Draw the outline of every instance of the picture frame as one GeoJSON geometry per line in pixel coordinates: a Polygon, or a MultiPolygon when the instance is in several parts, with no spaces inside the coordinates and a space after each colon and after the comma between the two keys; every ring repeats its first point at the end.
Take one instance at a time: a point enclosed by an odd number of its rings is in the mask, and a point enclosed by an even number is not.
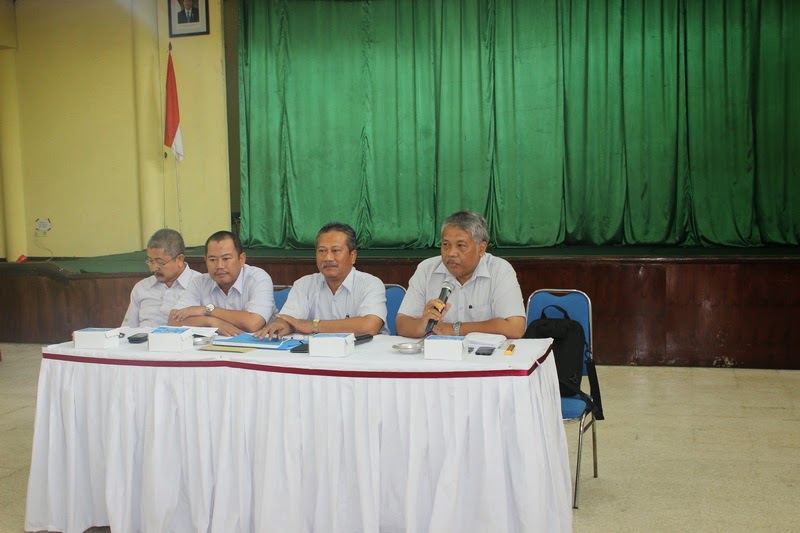
{"type": "Polygon", "coordinates": [[[178,37],[209,34],[209,19],[208,0],[166,0],[168,3],[169,23],[170,37],[178,37]]]}

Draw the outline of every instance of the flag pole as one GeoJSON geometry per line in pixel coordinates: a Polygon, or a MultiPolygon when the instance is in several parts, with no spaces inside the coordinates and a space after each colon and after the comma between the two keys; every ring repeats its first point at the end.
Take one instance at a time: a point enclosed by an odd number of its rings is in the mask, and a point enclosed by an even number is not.
{"type": "Polygon", "coordinates": [[[178,159],[174,158],[175,162],[176,172],[176,192],[177,196],[178,218],[179,232],[183,235],[182,214],[181,187],[180,186],[180,165],[178,159]]]}

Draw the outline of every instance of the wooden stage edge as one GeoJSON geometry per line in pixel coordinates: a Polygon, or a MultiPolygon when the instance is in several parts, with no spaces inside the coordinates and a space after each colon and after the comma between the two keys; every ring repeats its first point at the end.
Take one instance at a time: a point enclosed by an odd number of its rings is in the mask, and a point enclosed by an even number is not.
{"type": "MultiPolygon", "coordinates": [[[[800,346],[800,328],[795,325],[800,314],[800,255],[751,255],[734,255],[675,257],[593,257],[589,256],[507,257],[516,269],[525,298],[538,288],[577,288],[587,293],[593,302],[594,352],[598,364],[623,365],[720,367],[800,369],[796,346],[800,346]]],[[[119,325],[127,308],[130,290],[147,272],[88,273],[72,271],[50,261],[19,264],[0,263],[0,299],[3,311],[0,323],[0,342],[49,344],[69,340],[73,331],[87,326],[110,327],[119,325]]],[[[385,282],[406,286],[420,258],[360,257],[356,266],[381,278],[385,282]]],[[[265,269],[277,284],[290,284],[303,275],[317,271],[312,258],[273,258],[248,256],[248,263],[265,269]]],[[[206,271],[201,257],[188,258],[194,269],[206,271]]]]}

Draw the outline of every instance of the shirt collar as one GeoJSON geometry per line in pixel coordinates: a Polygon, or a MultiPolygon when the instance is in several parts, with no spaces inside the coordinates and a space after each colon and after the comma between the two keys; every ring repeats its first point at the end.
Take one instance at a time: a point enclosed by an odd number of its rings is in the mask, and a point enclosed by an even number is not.
{"type": "Polygon", "coordinates": [[[236,280],[232,286],[231,289],[235,289],[239,294],[243,294],[243,286],[244,282],[245,272],[248,267],[245,263],[242,267],[236,280]]]}
{"type": "MultiPolygon", "coordinates": [[[[348,274],[345,279],[342,283],[339,288],[344,287],[348,292],[352,294],[354,285],[354,280],[356,269],[357,268],[353,267],[348,274]]],[[[321,280],[321,287],[330,291],[330,288],[328,287],[326,278],[320,272],[321,280]]],[[[338,294],[338,288],[337,291],[338,294]]]]}
{"type": "Polygon", "coordinates": [[[149,284],[149,288],[152,288],[163,282],[159,281],[155,275],[151,273],[151,275],[148,279],[150,283],[149,284]]]}
{"type": "MultiPolygon", "coordinates": [[[[186,265],[183,271],[176,280],[176,283],[179,283],[182,288],[187,288],[192,276],[192,272],[188,265],[186,265]]],[[[166,283],[158,280],[156,276],[151,274],[150,278],[151,282],[150,287],[154,287],[159,284],[164,284],[166,287],[166,283]]]]}
{"type": "MultiPolygon", "coordinates": [[[[248,268],[248,264],[244,264],[242,267],[236,280],[229,290],[226,296],[229,296],[231,291],[235,289],[239,294],[243,294],[243,288],[245,273],[248,268]]],[[[214,284],[212,291],[217,291],[222,292],[224,296],[225,294],[224,290],[211,278],[214,284]]]]}
{"type": "MultiPolygon", "coordinates": [[[[474,271],[473,274],[467,282],[467,284],[471,282],[474,279],[481,277],[491,278],[491,274],[487,262],[490,255],[489,253],[484,253],[474,271]]],[[[441,258],[437,266],[434,270],[434,273],[445,275],[445,280],[448,280],[460,286],[461,285],[458,281],[447,269],[441,258]]]]}
{"type": "Polygon", "coordinates": [[[187,288],[193,276],[193,272],[190,267],[186,265],[183,271],[177,279],[176,282],[179,283],[182,288],[187,288]]]}

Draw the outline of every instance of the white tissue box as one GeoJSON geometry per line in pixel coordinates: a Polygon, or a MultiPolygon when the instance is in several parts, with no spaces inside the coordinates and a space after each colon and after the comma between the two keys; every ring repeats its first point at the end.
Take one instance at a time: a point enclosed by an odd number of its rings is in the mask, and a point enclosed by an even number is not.
{"type": "Polygon", "coordinates": [[[433,335],[426,338],[424,342],[424,358],[429,359],[462,360],[468,349],[468,341],[462,336],[451,336],[433,335]]]}
{"type": "Polygon", "coordinates": [[[193,345],[193,336],[192,329],[188,327],[177,327],[161,326],[150,332],[148,339],[148,347],[149,351],[165,352],[178,352],[190,349],[193,345]]]}
{"type": "Polygon", "coordinates": [[[73,336],[74,344],[75,348],[82,349],[102,349],[116,347],[119,345],[119,338],[120,328],[85,328],[83,329],[74,331],[73,336]]]}
{"type": "Polygon", "coordinates": [[[345,357],[353,353],[355,345],[355,335],[351,333],[321,333],[313,335],[309,339],[309,356],[334,357],[345,357]]]}

